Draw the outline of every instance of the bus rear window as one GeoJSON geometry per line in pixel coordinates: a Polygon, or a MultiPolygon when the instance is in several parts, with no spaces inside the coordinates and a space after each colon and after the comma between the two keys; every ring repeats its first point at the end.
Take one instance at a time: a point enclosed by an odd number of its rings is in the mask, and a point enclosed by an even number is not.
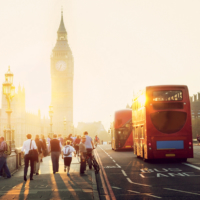
{"type": "Polygon", "coordinates": [[[173,111],[161,111],[163,112],[159,112],[151,113],[151,120],[153,124],[157,130],[163,133],[167,133],[168,134],[177,132],[182,129],[186,121],[187,117],[187,113],[183,112],[173,111]]]}
{"type": "Polygon", "coordinates": [[[183,98],[182,91],[178,90],[164,90],[160,91],[154,91],[153,94],[153,101],[181,101],[183,98]]]}

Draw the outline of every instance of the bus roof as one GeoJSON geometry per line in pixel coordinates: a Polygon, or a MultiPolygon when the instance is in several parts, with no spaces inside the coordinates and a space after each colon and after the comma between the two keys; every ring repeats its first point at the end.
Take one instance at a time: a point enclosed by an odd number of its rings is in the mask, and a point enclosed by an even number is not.
{"type": "Polygon", "coordinates": [[[125,124],[131,119],[132,119],[132,109],[121,109],[123,110],[119,110],[115,111],[114,121],[114,125],[115,129],[119,128],[123,126],[125,124]]]}
{"type": "Polygon", "coordinates": [[[146,86],[146,89],[159,88],[187,88],[187,85],[157,85],[153,86],[146,86]]]}

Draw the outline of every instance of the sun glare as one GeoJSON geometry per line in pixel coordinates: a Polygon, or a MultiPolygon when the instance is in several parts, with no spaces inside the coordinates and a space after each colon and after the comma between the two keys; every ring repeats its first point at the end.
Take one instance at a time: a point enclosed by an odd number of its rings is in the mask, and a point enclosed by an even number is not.
{"type": "Polygon", "coordinates": [[[146,102],[146,97],[143,93],[142,95],[138,97],[138,102],[142,105],[140,106],[144,106],[146,102]]]}

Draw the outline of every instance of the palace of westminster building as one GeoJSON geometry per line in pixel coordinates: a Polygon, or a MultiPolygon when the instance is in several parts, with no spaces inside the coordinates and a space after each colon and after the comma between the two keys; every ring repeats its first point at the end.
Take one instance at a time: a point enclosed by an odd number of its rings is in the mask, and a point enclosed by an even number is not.
{"type": "MultiPolygon", "coordinates": [[[[73,119],[73,87],[74,65],[74,61],[72,53],[68,43],[67,36],[67,31],[66,31],[63,19],[63,13],[61,13],[61,18],[60,25],[57,32],[57,41],[55,46],[52,51],[51,58],[51,64],[50,68],[51,72],[51,104],[53,107],[53,132],[66,136],[72,131],[73,119]],[[64,130],[63,120],[65,116],[66,122],[66,130],[64,130]]],[[[22,146],[23,143],[26,138],[26,134],[28,133],[32,134],[32,139],[34,139],[36,134],[44,134],[46,138],[50,131],[50,120],[47,118],[41,118],[40,110],[38,110],[38,114],[28,113],[25,108],[25,87],[18,86],[18,91],[13,98],[11,104],[12,113],[11,116],[11,124],[15,131],[15,146],[18,147],[22,146]]],[[[2,92],[2,103],[0,111],[0,135],[3,135],[4,130],[7,124],[7,112],[6,114],[7,102],[5,97],[2,92]]]]}

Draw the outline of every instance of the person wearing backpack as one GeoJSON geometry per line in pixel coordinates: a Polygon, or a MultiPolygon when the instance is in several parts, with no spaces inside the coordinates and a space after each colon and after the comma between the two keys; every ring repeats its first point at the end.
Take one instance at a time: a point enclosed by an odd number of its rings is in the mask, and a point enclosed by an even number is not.
{"type": "Polygon", "coordinates": [[[69,140],[67,140],[65,145],[64,148],[63,147],[61,154],[62,152],[62,159],[64,159],[64,172],[66,172],[66,167],[67,169],[67,175],[69,175],[70,167],[72,159],[72,152],[76,151],[75,150],[72,146],[69,145],[71,145],[71,141],[69,140]]]}
{"type": "MultiPolygon", "coordinates": [[[[0,137],[0,172],[2,173],[2,169],[4,169],[4,173],[5,172],[7,176],[6,178],[11,178],[11,175],[9,169],[7,165],[7,161],[6,160],[8,155],[7,152],[9,151],[8,148],[7,144],[4,140],[4,137],[0,137]]],[[[2,174],[0,175],[2,176],[2,174]]]]}

